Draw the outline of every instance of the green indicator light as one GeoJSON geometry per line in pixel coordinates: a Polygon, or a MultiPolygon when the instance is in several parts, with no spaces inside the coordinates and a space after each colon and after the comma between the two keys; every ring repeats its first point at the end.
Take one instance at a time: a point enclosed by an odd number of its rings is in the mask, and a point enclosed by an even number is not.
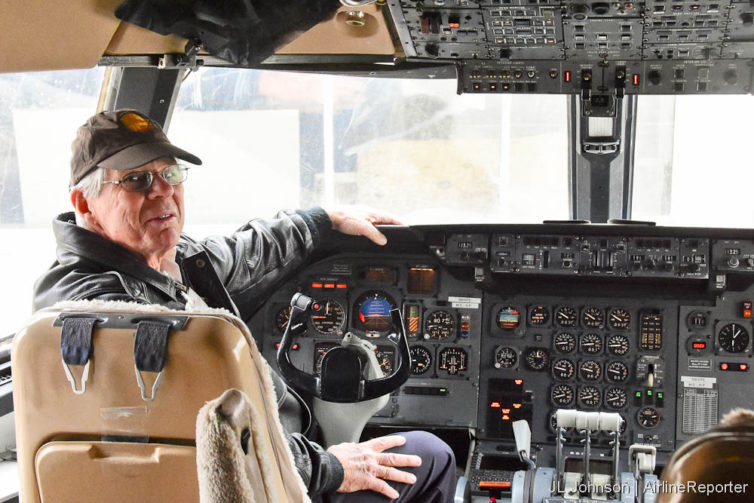
{"type": "Polygon", "coordinates": [[[647,390],[647,396],[652,396],[653,392],[651,390],[647,390]]]}
{"type": "Polygon", "coordinates": [[[637,391],[635,396],[637,397],[641,397],[642,395],[643,394],[639,391],[637,391]]]}
{"type": "Polygon", "coordinates": [[[663,399],[663,393],[659,392],[658,391],[657,397],[661,399],[662,397],[663,399]]]}
{"type": "Polygon", "coordinates": [[[445,388],[440,388],[441,393],[442,392],[446,392],[448,390],[445,388]]]}

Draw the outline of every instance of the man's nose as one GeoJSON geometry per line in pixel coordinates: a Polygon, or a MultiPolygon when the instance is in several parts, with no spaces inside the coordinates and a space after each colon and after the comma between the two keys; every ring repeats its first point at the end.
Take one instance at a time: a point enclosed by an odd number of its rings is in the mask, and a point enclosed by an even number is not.
{"type": "Polygon", "coordinates": [[[174,193],[174,187],[170,184],[159,174],[153,174],[153,181],[151,186],[147,193],[147,198],[169,197],[174,193]]]}

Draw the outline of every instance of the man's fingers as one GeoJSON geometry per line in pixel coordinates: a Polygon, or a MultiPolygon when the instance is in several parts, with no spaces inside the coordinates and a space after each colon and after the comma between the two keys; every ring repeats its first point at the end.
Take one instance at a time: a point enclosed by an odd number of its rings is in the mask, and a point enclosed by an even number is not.
{"type": "Polygon", "coordinates": [[[378,478],[372,478],[367,488],[368,489],[382,494],[392,500],[398,498],[399,493],[385,481],[378,478]]]}
{"type": "Polygon", "coordinates": [[[378,437],[365,442],[363,443],[371,449],[376,452],[381,452],[387,449],[404,445],[406,441],[405,437],[398,435],[387,435],[389,436],[378,437]]]}
{"type": "Polygon", "coordinates": [[[361,227],[362,231],[361,234],[380,246],[384,246],[387,242],[387,238],[377,229],[373,226],[365,222],[361,227]]]}
{"type": "Polygon", "coordinates": [[[377,458],[380,465],[390,467],[417,467],[421,465],[421,457],[414,455],[409,455],[390,453],[381,453],[377,458]]]}
{"type": "Polygon", "coordinates": [[[382,466],[378,475],[379,478],[396,482],[407,484],[414,484],[416,481],[416,477],[414,474],[391,467],[386,466],[382,466]]]}

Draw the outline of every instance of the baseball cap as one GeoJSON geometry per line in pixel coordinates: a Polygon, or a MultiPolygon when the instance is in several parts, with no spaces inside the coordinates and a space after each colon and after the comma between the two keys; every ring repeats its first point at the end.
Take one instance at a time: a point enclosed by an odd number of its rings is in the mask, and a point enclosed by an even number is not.
{"type": "Polygon", "coordinates": [[[77,136],[72,145],[71,174],[71,186],[75,185],[84,177],[99,167],[123,171],[136,168],[162,157],[175,157],[200,166],[203,162],[194,155],[171,144],[159,125],[144,114],[136,110],[117,110],[101,112],[91,117],[77,131],[77,136]]]}

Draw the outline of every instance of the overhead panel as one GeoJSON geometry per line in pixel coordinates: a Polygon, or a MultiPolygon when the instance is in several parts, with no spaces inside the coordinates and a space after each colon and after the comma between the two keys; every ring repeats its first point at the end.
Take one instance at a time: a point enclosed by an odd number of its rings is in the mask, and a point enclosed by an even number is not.
{"type": "Polygon", "coordinates": [[[749,94],[752,88],[752,59],[754,55],[754,5],[748,1],[653,0],[608,2],[533,0],[432,0],[428,1],[392,0],[388,5],[402,47],[409,61],[443,61],[457,64],[459,72],[459,91],[478,93],[579,93],[586,96],[637,94],[749,94]]]}

